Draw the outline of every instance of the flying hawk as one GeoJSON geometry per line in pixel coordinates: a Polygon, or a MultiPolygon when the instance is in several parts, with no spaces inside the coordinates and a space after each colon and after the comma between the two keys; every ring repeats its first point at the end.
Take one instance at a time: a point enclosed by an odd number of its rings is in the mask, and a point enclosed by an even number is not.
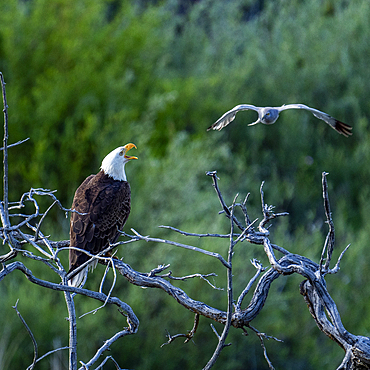
{"type": "MultiPolygon", "coordinates": [[[[117,148],[111,152],[103,159],[100,171],[95,175],[91,175],[85,179],[75,192],[72,209],[78,212],[72,212],[70,226],[70,246],[85,250],[90,253],[95,255],[105,249],[111,244],[116,242],[119,236],[119,232],[125,224],[130,212],[130,201],[131,195],[130,186],[127,180],[124,168],[126,163],[133,159],[138,159],[134,156],[128,156],[127,152],[131,149],[136,147],[133,143],[128,144],[117,148]]],[[[91,258],[81,251],[69,249],[69,274],[91,258]]],[[[88,267],[94,268],[97,264],[97,260],[95,260],[75,275],[72,275],[67,284],[77,287],[83,285],[88,271],[88,267]]]]}
{"type": "Polygon", "coordinates": [[[260,122],[267,125],[275,123],[279,116],[279,112],[289,109],[302,109],[310,111],[315,117],[322,120],[339,133],[347,137],[352,134],[352,127],[342,122],[337,120],[329,115],[316,109],[307,106],[302,104],[294,104],[284,105],[280,107],[257,107],[253,105],[243,104],[236,106],[221,117],[212,125],[206,130],[220,130],[234,120],[236,113],[245,110],[255,110],[258,114],[258,120],[248,125],[254,125],[260,122]]]}

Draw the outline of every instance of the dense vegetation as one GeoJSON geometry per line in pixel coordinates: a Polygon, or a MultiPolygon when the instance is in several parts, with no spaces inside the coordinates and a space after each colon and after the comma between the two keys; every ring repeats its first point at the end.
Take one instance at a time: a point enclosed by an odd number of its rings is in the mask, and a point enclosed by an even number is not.
{"type": "MultiPolygon", "coordinates": [[[[30,137],[28,142],[10,150],[11,200],[16,200],[31,187],[58,189],[57,195],[65,206],[70,206],[74,190],[87,175],[97,172],[102,158],[115,147],[131,142],[136,143],[139,160],[128,164],[126,170],[133,192],[133,209],[125,230],[133,227],[142,233],[173,239],[179,237],[156,227],[163,224],[194,232],[228,232],[228,221],[218,214],[219,204],[205,171],[217,170],[224,195],[230,204],[235,194],[251,192],[250,207],[252,216],[260,218],[259,185],[264,179],[267,202],[276,205],[278,211],[288,211],[291,216],[273,226],[273,242],[318,261],[326,232],[321,195],[321,171],[329,172],[330,196],[336,230],[337,256],[349,242],[353,244],[342,261],[340,274],[328,277],[329,290],[336,301],[346,328],[355,334],[370,335],[369,297],[370,255],[367,245],[370,233],[370,135],[369,127],[370,105],[369,34],[370,4],[368,0],[197,1],[173,0],[149,2],[119,1],[53,0],[7,0],[0,3],[0,68],[7,82],[11,142],[30,137]],[[352,137],[346,139],[308,113],[300,111],[284,111],[275,125],[246,127],[255,119],[255,112],[240,113],[233,124],[220,132],[206,132],[206,128],[227,110],[240,103],[271,106],[287,103],[303,103],[322,110],[354,127],[352,137]]],[[[110,350],[123,367],[139,369],[196,369],[205,365],[217,341],[206,320],[202,319],[194,344],[178,342],[161,348],[167,330],[174,333],[191,330],[193,316],[160,291],[140,289],[121,281],[114,292],[133,307],[141,322],[138,335],[118,341],[110,350]]],[[[317,329],[298,291],[299,277],[291,276],[277,280],[263,312],[253,324],[260,330],[284,340],[284,344],[268,341],[267,348],[272,362],[279,369],[331,369],[338,366],[343,355],[341,349],[317,329]]],[[[62,344],[67,345],[68,325],[63,318],[66,314],[62,295],[31,286],[23,276],[14,274],[0,285],[0,368],[25,368],[32,362],[32,343],[11,307],[19,297],[18,307],[36,336],[42,353],[62,344]]],[[[174,275],[215,272],[219,274],[213,283],[225,287],[224,273],[213,260],[162,245],[133,243],[117,253],[136,270],[147,271],[162,263],[170,263],[174,275]]],[[[79,359],[90,358],[98,345],[124,323],[112,307],[81,319],[79,329],[79,359]]],[[[258,339],[252,335],[244,337],[234,329],[231,334],[232,346],[224,350],[216,366],[220,369],[267,369],[258,339]]],[[[268,261],[256,246],[246,245],[236,251],[234,266],[239,290],[255,272],[248,259],[259,258],[266,266],[268,261]]],[[[220,307],[225,303],[225,293],[213,290],[206,282],[193,280],[178,284],[192,297],[220,307]]],[[[68,238],[68,222],[62,211],[53,210],[43,230],[55,240],[68,238]]],[[[186,241],[225,254],[228,245],[218,241],[186,241]]],[[[96,303],[76,298],[79,314],[95,307],[96,303]]],[[[87,288],[97,288],[102,266],[88,279],[87,288]]],[[[38,276],[52,278],[43,269],[22,259],[38,276]]],[[[47,370],[51,366],[46,360],[38,368],[47,370]]]]}

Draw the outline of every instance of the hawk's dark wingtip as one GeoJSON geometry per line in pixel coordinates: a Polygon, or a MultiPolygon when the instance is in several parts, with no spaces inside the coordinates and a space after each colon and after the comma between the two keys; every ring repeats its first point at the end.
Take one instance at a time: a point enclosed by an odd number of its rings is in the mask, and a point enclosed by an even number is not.
{"type": "Polygon", "coordinates": [[[213,127],[215,127],[217,122],[214,123],[206,129],[208,130],[206,131],[209,131],[213,129],[215,128],[213,127]]]}
{"type": "Polygon", "coordinates": [[[338,132],[342,134],[346,137],[351,136],[352,134],[351,129],[352,131],[352,127],[349,125],[340,121],[336,120],[335,124],[335,128],[338,132]]]}

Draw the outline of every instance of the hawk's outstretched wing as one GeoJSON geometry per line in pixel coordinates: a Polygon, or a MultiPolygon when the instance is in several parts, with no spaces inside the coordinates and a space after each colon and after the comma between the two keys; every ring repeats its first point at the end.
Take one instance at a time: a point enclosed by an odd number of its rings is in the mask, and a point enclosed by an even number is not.
{"type": "Polygon", "coordinates": [[[347,124],[340,121],[334,118],[326,113],[302,104],[291,104],[287,105],[284,105],[278,108],[279,112],[284,110],[293,109],[302,109],[310,111],[315,117],[324,121],[339,133],[347,137],[351,135],[352,135],[352,127],[347,124]]]}
{"type": "Polygon", "coordinates": [[[208,131],[212,129],[215,130],[220,130],[226,126],[231,122],[234,120],[235,116],[239,111],[248,110],[253,110],[259,113],[260,108],[252,105],[242,104],[236,106],[221,116],[215,123],[210,126],[207,130],[208,131]]]}

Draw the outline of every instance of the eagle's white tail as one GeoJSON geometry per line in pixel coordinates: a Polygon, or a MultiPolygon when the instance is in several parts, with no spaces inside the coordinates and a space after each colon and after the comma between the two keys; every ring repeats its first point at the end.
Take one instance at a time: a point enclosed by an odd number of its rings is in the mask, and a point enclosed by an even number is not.
{"type": "Polygon", "coordinates": [[[78,287],[82,288],[86,281],[87,277],[88,271],[92,271],[96,268],[98,261],[99,260],[95,259],[91,262],[77,274],[67,281],[69,286],[78,287]]]}
{"type": "Polygon", "coordinates": [[[71,286],[76,287],[78,288],[83,286],[86,280],[88,271],[88,266],[87,266],[84,268],[78,273],[69,280],[68,281],[68,285],[71,286]]]}

